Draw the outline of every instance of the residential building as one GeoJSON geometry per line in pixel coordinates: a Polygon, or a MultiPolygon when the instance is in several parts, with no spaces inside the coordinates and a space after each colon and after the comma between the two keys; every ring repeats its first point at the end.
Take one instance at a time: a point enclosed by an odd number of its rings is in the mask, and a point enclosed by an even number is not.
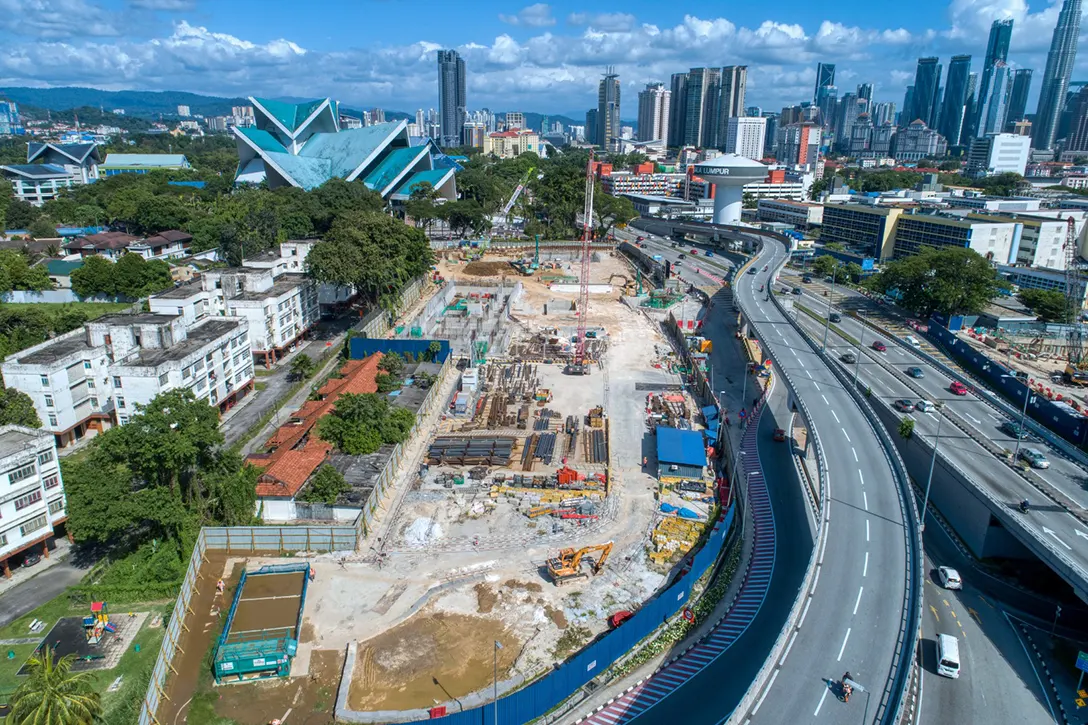
{"type": "Polygon", "coordinates": [[[721,99],[721,70],[717,68],[691,68],[687,75],[683,145],[700,148],[715,146],[718,120],[718,105],[721,99]]]}
{"type": "Polygon", "coordinates": [[[872,105],[870,115],[874,126],[881,126],[885,124],[895,124],[896,104],[893,102],[877,102],[872,105]]]}
{"type": "Polygon", "coordinates": [[[780,128],[779,152],[776,157],[780,163],[803,166],[816,163],[821,143],[822,131],[820,127],[812,123],[802,123],[787,126],[780,128]]]}
{"type": "Polygon", "coordinates": [[[757,214],[760,221],[783,223],[792,225],[799,229],[805,230],[822,224],[824,208],[823,204],[779,199],[760,199],[757,204],[757,214]]]}
{"type": "MultiPolygon", "coordinates": [[[[994,70],[998,63],[1006,66],[1008,59],[1008,53],[1014,21],[1010,18],[993,21],[991,26],[986,51],[983,62],[982,74],[978,82],[975,116],[972,123],[973,136],[983,136],[987,131],[982,130],[983,118],[986,114],[986,106],[982,99],[990,99],[994,96],[997,83],[994,79],[994,70]]],[[[998,94],[1003,98],[1005,94],[1005,86],[1002,85],[998,94]]],[[[1002,131],[1001,127],[988,131],[993,132],[1002,131]]]]}
{"type": "Polygon", "coordinates": [[[864,158],[870,154],[873,132],[874,128],[869,114],[862,112],[850,128],[849,135],[845,140],[845,146],[848,153],[856,158],[864,158]]]}
{"type": "Polygon", "coordinates": [[[540,136],[534,131],[514,129],[506,131],[488,134],[484,139],[483,150],[484,154],[493,154],[499,158],[513,158],[525,152],[540,153],[540,136]]]}
{"type": "Polygon", "coordinates": [[[972,59],[970,55],[955,55],[951,59],[948,67],[939,129],[949,146],[957,146],[962,143],[961,138],[968,97],[968,86],[972,59]]]}
{"type": "Polygon", "coordinates": [[[82,439],[91,430],[100,432],[112,426],[125,424],[136,409],[164,391],[188,387],[196,397],[225,410],[250,390],[253,380],[253,365],[246,319],[205,319],[190,327],[182,316],[143,313],[134,315],[109,315],[87,323],[83,327],[8,356],[0,366],[5,386],[25,392],[32,401],[45,430],[55,436],[58,448],[82,439]]]}
{"type": "Polygon", "coordinates": [[[302,272],[284,272],[274,266],[246,267],[206,270],[199,279],[152,296],[148,302],[152,313],[181,316],[187,324],[194,324],[208,317],[244,318],[247,322],[252,355],[268,368],[288,352],[320,319],[317,284],[302,272]]]}
{"type": "Polygon", "coordinates": [[[937,57],[925,57],[918,60],[914,85],[912,106],[904,108],[911,117],[907,122],[907,126],[915,120],[922,120],[927,127],[933,128],[936,124],[939,108],[939,94],[942,65],[937,57]]]}
{"type": "Polygon", "coordinates": [[[686,126],[686,113],[688,73],[676,73],[671,76],[670,85],[670,102],[667,145],[671,147],[679,147],[684,145],[686,126]]]}
{"type": "MultiPolygon", "coordinates": [[[[273,189],[288,185],[310,191],[334,177],[349,181],[360,180],[388,201],[403,202],[419,184],[427,182],[446,200],[456,199],[455,171],[461,168],[429,139],[413,138],[407,133],[407,120],[374,123],[359,129],[340,130],[338,104],[327,98],[296,104],[250,97],[256,113],[254,126],[248,128],[234,127],[239,157],[239,168],[235,184],[257,184],[265,182],[273,189]]],[[[453,132],[456,137],[451,145],[459,144],[463,122],[453,132]]]]}
{"type": "Polygon", "coordinates": [[[651,83],[639,94],[638,119],[638,141],[664,140],[668,139],[669,127],[671,93],[662,83],[651,83]]]}
{"type": "Polygon", "coordinates": [[[105,177],[126,173],[145,174],[159,170],[186,170],[192,167],[184,154],[168,154],[140,153],[132,154],[110,153],[100,167],[100,174],[105,177]]]}
{"type": "Polygon", "coordinates": [[[621,103],[621,86],[618,76],[610,66],[599,84],[598,96],[596,144],[606,151],[615,150],[621,135],[620,129],[621,103]]]}
{"type": "Polygon", "coordinates": [[[462,145],[466,147],[483,149],[488,132],[486,123],[476,122],[466,122],[463,127],[462,134],[462,145]]]}
{"type": "Polygon", "coordinates": [[[16,102],[0,99],[0,136],[9,135],[17,135],[22,134],[24,130],[21,123],[18,108],[16,102]]]}
{"type": "Polygon", "coordinates": [[[465,116],[467,105],[465,62],[456,50],[438,50],[437,56],[439,96],[440,133],[439,144],[443,147],[453,147],[459,145],[461,138],[461,130],[466,120],[465,116]]]}
{"type": "Polygon", "coordinates": [[[973,213],[966,218],[1019,225],[1013,259],[1008,262],[1017,266],[1064,270],[1066,266],[1064,248],[1068,225],[1065,219],[1028,214],[997,214],[973,213]]]}
{"type": "Polygon", "coordinates": [[[65,252],[69,254],[77,254],[82,258],[97,255],[103,256],[115,262],[127,253],[137,254],[147,260],[166,260],[182,258],[189,255],[192,237],[189,233],[178,230],[167,230],[146,238],[119,232],[105,232],[74,237],[62,245],[65,252]]]}
{"type": "Polygon", "coordinates": [[[1024,176],[1029,158],[1031,139],[1025,136],[1006,133],[989,133],[985,137],[973,139],[968,153],[966,175],[972,178],[977,178],[1004,173],[1015,173],[1024,176]]]}
{"type": "Polygon", "coordinates": [[[874,125],[870,142],[869,150],[866,156],[868,158],[881,159],[892,157],[892,150],[898,128],[894,125],[892,121],[887,121],[880,125],[874,125]]]}
{"type": "Polygon", "coordinates": [[[1065,100],[1075,60],[1081,15],[1081,0],[1064,0],[1053,35],[1042,80],[1040,96],[1033,124],[1033,146],[1037,149],[1053,149],[1055,140],[1058,122],[1065,100]]]}
{"type": "Polygon", "coordinates": [[[1006,118],[1006,130],[1018,122],[1025,121],[1027,102],[1033,73],[1033,69],[1015,69],[1012,74],[1011,88],[1007,105],[1006,118]]]}
{"type": "Polygon", "coordinates": [[[894,137],[894,143],[893,154],[897,161],[916,161],[926,158],[932,158],[944,156],[947,152],[947,144],[943,136],[926,125],[921,119],[916,119],[909,124],[907,128],[899,130],[894,137]]]}
{"type": "Polygon", "coordinates": [[[56,528],[67,521],[65,493],[54,440],[47,432],[17,425],[0,425],[0,565],[6,578],[10,578],[12,558],[20,554],[41,552],[45,557],[49,556],[48,542],[56,533],[56,528]]]}
{"type": "Polygon", "coordinates": [[[504,130],[527,129],[527,126],[524,114],[520,112],[507,112],[504,116],[504,130]]]}
{"type": "Polygon", "coordinates": [[[745,116],[745,104],[747,73],[747,66],[726,66],[721,69],[720,76],[720,89],[718,107],[717,129],[714,133],[714,145],[719,147],[723,145],[727,136],[729,119],[745,116]]]}
{"type": "Polygon", "coordinates": [[[820,238],[823,243],[840,243],[851,249],[882,260],[889,258],[892,253],[892,242],[897,220],[903,212],[903,208],[852,204],[833,204],[824,204],[820,238]]]}
{"type": "Polygon", "coordinates": [[[948,248],[970,248],[995,263],[1005,264],[1016,258],[1015,245],[1018,229],[1016,224],[948,215],[927,213],[908,213],[900,215],[896,223],[893,242],[894,258],[900,258],[916,254],[927,248],[941,249],[948,248]]]}
{"type": "Polygon", "coordinates": [[[187,118],[191,116],[190,106],[186,105],[177,105],[177,115],[183,118],[187,118]]]}
{"type": "Polygon", "coordinates": [[[766,119],[761,117],[738,116],[729,118],[727,124],[723,150],[727,153],[734,153],[758,161],[764,157],[764,144],[766,132],[766,119]]]}
{"type": "Polygon", "coordinates": [[[834,136],[837,146],[843,150],[849,150],[852,136],[852,129],[860,115],[866,111],[867,102],[852,93],[847,93],[839,105],[839,115],[834,126],[834,136]]]}

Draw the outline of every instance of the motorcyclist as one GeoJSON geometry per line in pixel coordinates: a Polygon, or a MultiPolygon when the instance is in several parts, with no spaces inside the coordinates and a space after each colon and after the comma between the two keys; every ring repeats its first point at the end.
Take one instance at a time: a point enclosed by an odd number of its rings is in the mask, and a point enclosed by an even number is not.
{"type": "Polygon", "coordinates": [[[848,670],[843,676],[841,683],[842,687],[844,702],[848,702],[853,690],[852,685],[848,682],[852,679],[848,670]]]}
{"type": "Polygon", "coordinates": [[[1028,512],[1030,505],[1028,500],[1024,498],[1019,504],[1019,508],[1022,513],[1028,512]]]}
{"type": "Polygon", "coordinates": [[[759,291],[763,291],[765,286],[766,285],[761,284],[759,291]]]}

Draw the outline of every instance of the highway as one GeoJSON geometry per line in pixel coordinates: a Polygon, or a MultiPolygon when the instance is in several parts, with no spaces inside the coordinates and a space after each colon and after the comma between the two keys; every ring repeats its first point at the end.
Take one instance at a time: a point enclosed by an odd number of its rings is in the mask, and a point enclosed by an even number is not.
{"type": "MultiPolygon", "coordinates": [[[[806,402],[829,459],[830,487],[830,528],[822,555],[815,592],[802,614],[800,630],[787,645],[783,662],[757,700],[747,722],[776,724],[798,719],[832,723],[875,722],[877,710],[894,665],[893,657],[903,621],[908,562],[904,504],[882,445],[858,405],[813,350],[758,287],[768,282],[768,271],[785,261],[785,247],[768,243],[758,257],[759,274],[739,276],[734,292],[746,308],[750,322],[770,344],[773,353],[797,386],[796,393],[806,402]],[[863,695],[843,704],[833,686],[848,669],[855,680],[871,689],[871,701],[863,695]]],[[[712,277],[721,277],[726,264],[691,256],[681,262],[681,276],[700,285],[713,285],[712,277]]],[[[673,249],[670,242],[650,242],[648,248],[673,262],[691,247],[673,249]]]]}
{"type": "MultiPolygon", "coordinates": [[[[927,400],[944,405],[949,416],[941,426],[939,453],[969,475],[972,481],[987,491],[1010,512],[1015,512],[1016,503],[1024,499],[1035,502],[1028,515],[1014,514],[1033,541],[1023,541],[1044,558],[1049,554],[1065,558],[1080,570],[1071,575],[1055,568],[1077,591],[1084,592],[1088,581],[1088,528],[1066,509],[1045,498],[1035,487],[1001,461],[979,439],[992,441],[996,447],[1014,449],[1016,438],[998,430],[1005,417],[972,394],[957,396],[949,390],[950,380],[892,338],[878,334],[844,314],[838,326],[842,332],[860,342],[860,348],[832,331],[828,335],[828,347],[837,358],[850,351],[859,356],[860,365],[845,367],[857,367],[859,378],[871,387],[873,398],[890,407],[896,399],[927,400]],[[911,367],[922,367],[924,378],[913,378],[905,372],[911,367]],[[887,352],[875,351],[871,345],[876,339],[887,343],[887,352]],[[968,429],[966,433],[951,423],[953,418],[968,429]]],[[[1052,468],[1031,472],[1077,501],[1088,499],[1082,484],[1088,474],[1074,463],[1037,441],[1026,444],[1047,453],[1052,468]]],[[[938,412],[914,412],[909,414],[915,421],[915,434],[932,440],[937,434],[938,412]]],[[[823,337],[824,323],[797,309],[796,319],[818,339],[823,337]]],[[[810,309],[822,302],[825,307],[812,310],[824,318],[828,298],[802,293],[799,303],[810,309]]],[[[1024,536],[1014,528],[1009,528],[1013,535],[1024,536]]]]}

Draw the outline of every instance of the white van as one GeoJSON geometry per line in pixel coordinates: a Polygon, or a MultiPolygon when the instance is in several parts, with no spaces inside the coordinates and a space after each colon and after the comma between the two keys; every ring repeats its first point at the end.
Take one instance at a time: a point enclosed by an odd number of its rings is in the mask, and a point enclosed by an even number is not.
{"type": "Polygon", "coordinates": [[[954,636],[946,634],[937,634],[937,674],[954,679],[959,677],[960,665],[958,639],[954,636]]]}

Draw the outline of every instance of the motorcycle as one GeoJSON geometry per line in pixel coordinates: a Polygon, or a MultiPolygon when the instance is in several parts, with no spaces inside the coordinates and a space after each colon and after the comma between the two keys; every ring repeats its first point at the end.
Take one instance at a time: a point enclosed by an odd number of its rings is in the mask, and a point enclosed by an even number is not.
{"type": "Polygon", "coordinates": [[[1030,509],[1030,502],[1026,499],[1019,502],[1018,507],[1019,511],[1024,514],[1028,513],[1030,509]]]}
{"type": "Polygon", "coordinates": [[[761,292],[764,290],[764,285],[761,285],[759,289],[761,292]]]}

